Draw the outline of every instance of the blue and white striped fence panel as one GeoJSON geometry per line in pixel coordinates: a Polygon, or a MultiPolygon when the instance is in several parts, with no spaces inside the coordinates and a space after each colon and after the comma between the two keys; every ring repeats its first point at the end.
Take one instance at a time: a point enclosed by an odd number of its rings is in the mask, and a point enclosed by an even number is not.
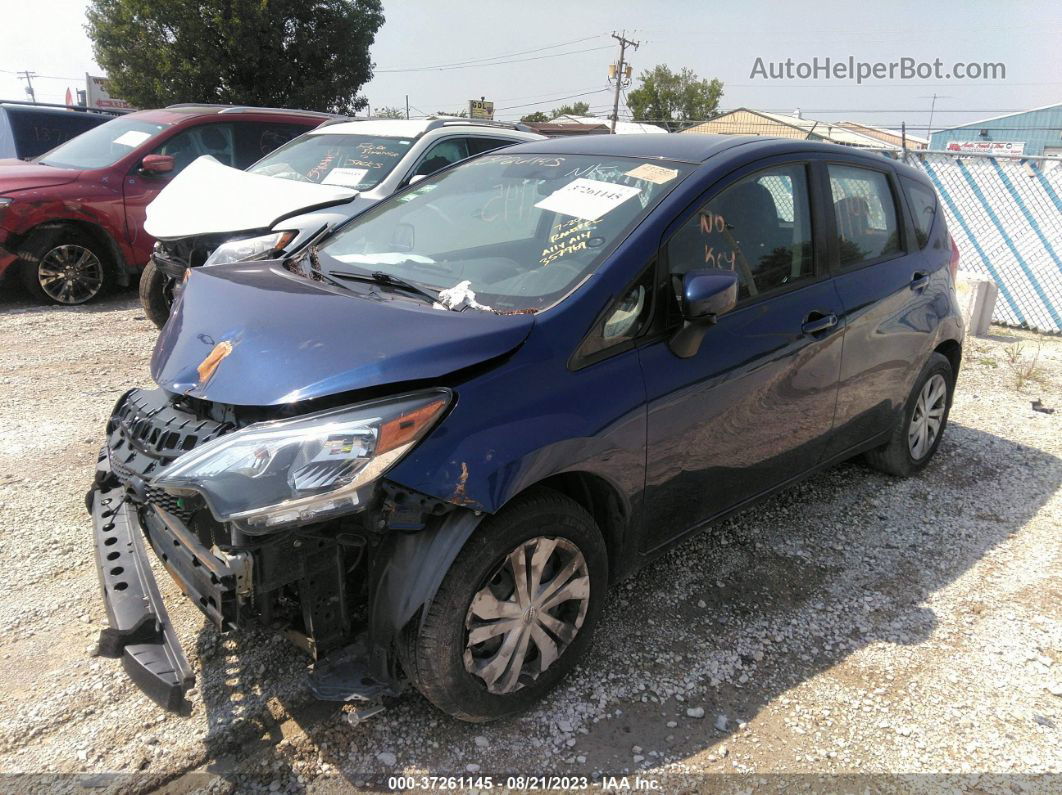
{"type": "Polygon", "coordinates": [[[923,170],[932,180],[942,200],[948,226],[961,252],[961,269],[990,276],[1000,288],[993,319],[997,323],[1062,333],[1062,161],[908,152],[906,162],[923,170]]]}

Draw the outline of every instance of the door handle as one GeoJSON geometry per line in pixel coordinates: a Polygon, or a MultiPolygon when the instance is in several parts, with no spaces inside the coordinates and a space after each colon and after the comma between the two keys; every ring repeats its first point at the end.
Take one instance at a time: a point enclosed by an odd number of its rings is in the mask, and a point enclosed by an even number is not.
{"type": "Polygon", "coordinates": [[[909,284],[910,290],[919,291],[925,289],[929,282],[929,274],[923,271],[919,271],[914,273],[909,284]]]}
{"type": "Polygon", "coordinates": [[[832,313],[812,312],[806,317],[804,322],[801,327],[802,333],[806,335],[813,335],[827,330],[836,326],[838,322],[837,316],[832,313]]]}

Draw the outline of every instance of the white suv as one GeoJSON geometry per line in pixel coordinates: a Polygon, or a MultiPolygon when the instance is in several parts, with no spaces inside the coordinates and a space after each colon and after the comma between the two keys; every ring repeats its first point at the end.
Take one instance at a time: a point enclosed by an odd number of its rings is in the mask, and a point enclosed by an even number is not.
{"type": "Polygon", "coordinates": [[[243,172],[224,165],[209,157],[201,157],[176,176],[148,207],[145,230],[159,241],[141,279],[140,297],[148,317],[160,327],[166,321],[187,267],[287,256],[405,186],[454,163],[494,149],[544,137],[504,123],[444,117],[421,120],[331,120],[281,146],[243,172]]]}

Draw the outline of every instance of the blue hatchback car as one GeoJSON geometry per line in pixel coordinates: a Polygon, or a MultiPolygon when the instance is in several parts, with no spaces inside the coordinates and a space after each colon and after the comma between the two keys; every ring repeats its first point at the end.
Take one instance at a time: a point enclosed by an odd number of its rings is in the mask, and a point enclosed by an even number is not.
{"type": "Polygon", "coordinates": [[[535,141],[469,160],[411,185],[290,259],[195,268],[153,355],[154,390],[132,389],[115,406],[88,501],[108,622],[99,643],[157,703],[179,711],[194,680],[149,570],[148,545],[194,603],[223,631],[255,623],[281,627],[313,659],[311,686],[323,698],[360,701],[367,713],[408,682],[449,715],[478,722],[524,710],[569,671],[588,646],[609,586],[689,535],[825,467],[857,455],[890,474],[908,476],[925,467],[942,440],[960,361],[963,329],[953,288],[958,257],[931,184],[917,171],[877,155],[825,144],[730,136],[644,135],[535,141]]]}

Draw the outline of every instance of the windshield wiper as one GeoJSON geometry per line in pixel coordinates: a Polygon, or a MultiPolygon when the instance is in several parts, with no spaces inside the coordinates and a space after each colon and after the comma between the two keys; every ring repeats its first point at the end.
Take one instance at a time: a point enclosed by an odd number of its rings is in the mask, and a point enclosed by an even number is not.
{"type": "Polygon", "coordinates": [[[368,282],[393,287],[418,296],[434,304],[438,299],[438,295],[414,283],[393,275],[380,271],[376,271],[369,273],[362,273],[331,270],[327,272],[321,272],[321,276],[368,282]]]}

